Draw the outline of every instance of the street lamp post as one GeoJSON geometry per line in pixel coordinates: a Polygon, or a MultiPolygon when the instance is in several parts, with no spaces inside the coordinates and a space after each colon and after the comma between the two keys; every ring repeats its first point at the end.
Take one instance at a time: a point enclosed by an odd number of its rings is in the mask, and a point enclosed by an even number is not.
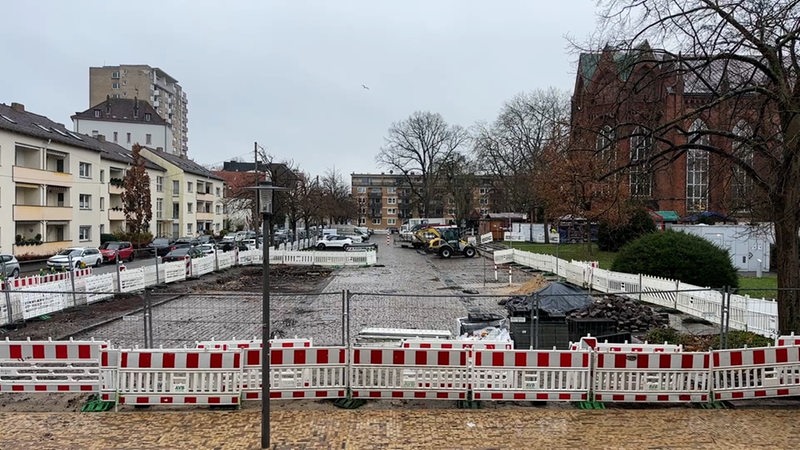
{"type": "Polygon", "coordinates": [[[270,331],[270,304],[269,255],[273,194],[275,190],[285,190],[282,188],[273,186],[268,173],[265,182],[251,188],[257,190],[260,207],[259,211],[262,216],[262,234],[264,241],[262,245],[262,274],[262,339],[261,362],[261,388],[262,406],[261,413],[262,417],[261,430],[261,449],[270,449],[270,423],[269,419],[270,413],[270,349],[269,345],[270,331]]]}

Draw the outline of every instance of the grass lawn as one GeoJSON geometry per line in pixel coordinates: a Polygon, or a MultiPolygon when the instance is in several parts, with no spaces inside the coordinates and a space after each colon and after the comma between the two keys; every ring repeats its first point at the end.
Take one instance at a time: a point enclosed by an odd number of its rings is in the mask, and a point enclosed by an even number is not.
{"type": "MultiPolygon", "coordinates": [[[[510,242],[504,242],[507,247],[543,254],[557,255],[561,260],[598,261],[600,268],[609,270],[616,256],[616,252],[605,252],[599,251],[596,244],[592,244],[591,251],[586,244],[545,244],[510,242]]],[[[775,273],[764,273],[762,278],[757,278],[753,275],[740,276],[739,281],[740,287],[737,293],[755,298],[776,298],[777,279],[775,273]]]]}

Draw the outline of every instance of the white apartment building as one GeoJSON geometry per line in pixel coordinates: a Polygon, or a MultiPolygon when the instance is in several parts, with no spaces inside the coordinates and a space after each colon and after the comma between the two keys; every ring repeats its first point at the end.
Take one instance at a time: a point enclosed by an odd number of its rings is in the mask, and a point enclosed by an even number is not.
{"type": "Polygon", "coordinates": [[[160,117],[156,110],[147,102],[136,99],[121,99],[110,98],[84,111],[75,113],[72,117],[74,132],[95,136],[104,135],[106,140],[130,150],[134,144],[162,149],[168,153],[172,153],[173,137],[172,130],[168,123],[160,117]]]}

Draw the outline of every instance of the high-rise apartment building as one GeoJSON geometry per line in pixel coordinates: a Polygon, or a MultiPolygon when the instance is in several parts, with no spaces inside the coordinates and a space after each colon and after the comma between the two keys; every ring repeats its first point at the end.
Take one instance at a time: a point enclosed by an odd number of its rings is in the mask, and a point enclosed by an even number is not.
{"type": "Polygon", "coordinates": [[[188,102],[186,94],[176,80],[161,69],[145,65],[119,65],[114,66],[90,67],[89,86],[89,104],[90,108],[105,102],[108,97],[112,98],[137,99],[147,101],[169,125],[172,130],[172,151],[175,155],[186,157],[188,152],[188,102]]]}

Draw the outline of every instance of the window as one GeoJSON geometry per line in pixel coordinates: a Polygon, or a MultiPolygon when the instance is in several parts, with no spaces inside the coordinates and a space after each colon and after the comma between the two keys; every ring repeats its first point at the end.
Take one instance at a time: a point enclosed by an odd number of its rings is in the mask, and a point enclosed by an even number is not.
{"type": "Polygon", "coordinates": [[[362,187],[357,187],[357,193],[366,193],[366,187],[360,186],[362,187]]]}
{"type": "Polygon", "coordinates": [[[145,113],[144,115],[145,121],[151,121],[151,113],[145,113]]]}
{"type": "Polygon", "coordinates": [[[152,145],[152,135],[150,134],[146,134],[146,145],[152,145]]]}
{"type": "Polygon", "coordinates": [[[652,196],[652,176],[649,170],[649,165],[648,158],[650,157],[653,144],[652,136],[649,130],[638,126],[630,138],[630,162],[632,166],[629,175],[629,183],[630,195],[633,197],[644,197],[648,198],[652,196]]]}
{"type": "Polygon", "coordinates": [[[393,197],[389,197],[391,198],[387,198],[387,204],[396,204],[397,202],[397,198],[393,197]]]}
{"type": "Polygon", "coordinates": [[[113,84],[112,82],[112,89],[118,89],[120,88],[120,84],[118,82],[114,82],[113,84]]]}
{"type": "Polygon", "coordinates": [[[745,121],[741,121],[733,128],[733,134],[739,137],[732,143],[732,152],[739,164],[734,163],[732,170],[732,207],[736,210],[746,209],[750,202],[749,198],[753,190],[754,183],[753,179],[748,176],[741,165],[753,167],[754,152],[751,142],[753,135],[752,129],[745,121]]]}
{"type": "Polygon", "coordinates": [[[105,171],[106,170],[102,169],[100,171],[100,182],[103,183],[105,182],[105,171]]]}
{"type": "Polygon", "coordinates": [[[173,203],[172,218],[173,219],[179,219],[180,214],[179,213],[179,203],[173,203]]]}
{"type": "Polygon", "coordinates": [[[82,178],[91,178],[91,164],[83,162],[79,162],[79,176],[82,178]]]}
{"type": "Polygon", "coordinates": [[[131,143],[131,133],[129,132],[127,133],[126,134],[126,143],[129,144],[131,143]]]}
{"type": "Polygon", "coordinates": [[[119,79],[120,77],[120,72],[118,71],[113,71],[111,75],[111,78],[114,79],[119,79]]]}
{"type": "Polygon", "coordinates": [[[489,193],[489,188],[484,188],[486,187],[479,189],[479,194],[481,195],[485,195],[489,193]]]}
{"type": "Polygon", "coordinates": [[[381,219],[379,218],[373,218],[372,221],[372,225],[381,225],[381,219]]]}
{"type": "Polygon", "coordinates": [[[87,241],[91,240],[91,226],[83,225],[79,227],[79,240],[82,241],[87,241]]]}
{"type": "Polygon", "coordinates": [[[194,205],[193,203],[187,203],[187,212],[188,214],[192,214],[193,213],[193,209],[194,205]]]}
{"type": "MultiPolygon", "coordinates": [[[[690,148],[686,153],[686,202],[687,212],[698,212],[707,210],[708,206],[708,187],[709,165],[709,154],[704,148],[690,148]]],[[[706,147],[710,145],[710,140],[708,134],[704,133],[706,126],[701,120],[696,120],[690,128],[688,143],[697,145],[699,147],[706,147]]]]}
{"type": "Polygon", "coordinates": [[[396,223],[396,219],[392,218],[388,218],[387,221],[387,225],[395,225],[396,223]]]}
{"type": "Polygon", "coordinates": [[[157,199],[156,200],[156,219],[163,219],[163,199],[159,198],[157,199]]]}
{"type": "Polygon", "coordinates": [[[214,188],[216,189],[216,196],[219,197],[221,196],[221,188],[219,187],[214,188]]]}
{"type": "Polygon", "coordinates": [[[186,226],[187,235],[192,235],[193,233],[193,224],[191,223],[187,223],[186,226]]]}
{"type": "Polygon", "coordinates": [[[113,142],[116,143],[118,142],[118,132],[114,131],[113,134],[113,142]]]}
{"type": "Polygon", "coordinates": [[[187,182],[187,193],[192,193],[193,191],[193,183],[191,182],[187,182]]]}
{"type": "Polygon", "coordinates": [[[387,214],[393,214],[391,215],[397,214],[397,209],[395,208],[388,208],[387,210],[387,214]]]}
{"type": "Polygon", "coordinates": [[[179,181],[177,180],[173,180],[172,185],[172,195],[175,197],[179,196],[180,192],[179,187],[179,181]]]}
{"type": "Polygon", "coordinates": [[[489,201],[488,198],[482,198],[479,200],[479,204],[484,205],[488,205],[489,201]]]}
{"type": "Polygon", "coordinates": [[[157,176],[156,179],[156,192],[163,192],[163,177],[159,176],[157,176]]]}
{"type": "Polygon", "coordinates": [[[91,195],[87,194],[80,194],[79,197],[79,208],[82,210],[87,210],[91,209],[91,195]]]}
{"type": "Polygon", "coordinates": [[[101,116],[101,111],[98,109],[96,109],[92,112],[94,112],[94,117],[96,118],[100,118],[101,116]]]}
{"type": "Polygon", "coordinates": [[[106,210],[105,209],[105,199],[104,197],[100,197],[99,200],[99,209],[102,211],[106,210]]]}
{"type": "Polygon", "coordinates": [[[222,212],[222,210],[221,205],[216,205],[215,209],[215,213],[217,214],[221,214],[222,212]]]}
{"type": "Polygon", "coordinates": [[[104,234],[105,232],[105,228],[104,224],[100,224],[99,227],[99,231],[100,235],[104,234]]]}
{"type": "Polygon", "coordinates": [[[387,187],[387,193],[392,194],[396,193],[396,187],[387,187]]]}

